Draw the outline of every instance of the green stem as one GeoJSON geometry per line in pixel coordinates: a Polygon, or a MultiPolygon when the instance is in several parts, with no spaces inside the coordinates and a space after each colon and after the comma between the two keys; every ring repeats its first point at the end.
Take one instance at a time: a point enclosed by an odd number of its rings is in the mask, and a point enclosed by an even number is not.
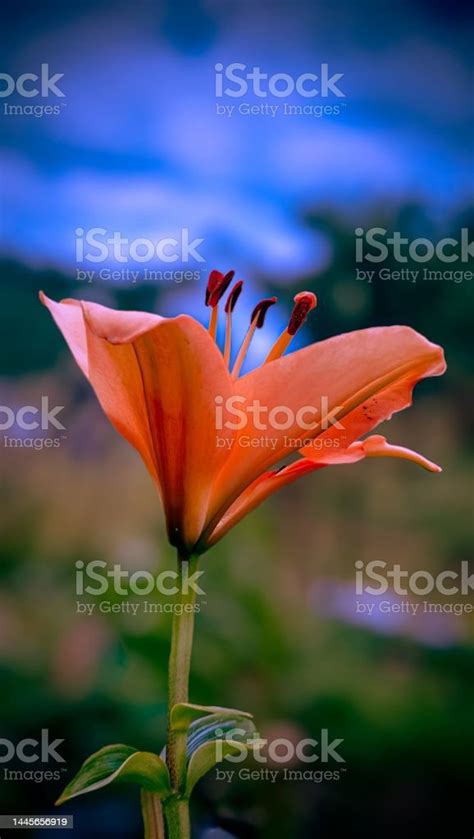
{"type": "Polygon", "coordinates": [[[144,826],[144,839],[165,839],[165,833],[161,800],[157,795],[142,788],[141,793],[141,803],[144,826]]]}
{"type": "Polygon", "coordinates": [[[165,815],[168,834],[169,839],[189,839],[191,833],[189,807],[189,801],[186,799],[170,798],[165,806],[165,815]]]}
{"type": "Polygon", "coordinates": [[[185,568],[190,576],[197,569],[197,558],[188,558],[178,555],[178,586],[180,591],[173,617],[171,648],[169,660],[168,735],[167,739],[166,758],[174,795],[165,802],[164,807],[169,839],[190,839],[189,803],[183,797],[186,781],[187,761],[186,757],[187,735],[171,731],[170,724],[171,710],[175,704],[188,702],[188,687],[194,627],[194,610],[196,594],[192,587],[186,585],[185,568]]]}

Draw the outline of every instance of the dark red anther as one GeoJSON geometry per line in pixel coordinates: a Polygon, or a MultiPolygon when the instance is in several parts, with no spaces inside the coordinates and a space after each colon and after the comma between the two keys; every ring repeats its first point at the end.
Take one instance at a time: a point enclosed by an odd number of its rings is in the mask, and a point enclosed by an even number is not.
{"type": "Polygon", "coordinates": [[[207,285],[206,291],[205,302],[206,306],[209,305],[209,300],[210,296],[215,289],[223,279],[223,274],[215,269],[210,272],[207,285]]]}
{"type": "Polygon", "coordinates": [[[235,283],[228,296],[227,300],[225,304],[225,313],[233,312],[238,299],[241,293],[244,281],[240,280],[235,283]]]}
{"type": "Polygon", "coordinates": [[[277,302],[277,297],[272,297],[270,298],[264,299],[259,302],[254,309],[251,316],[251,322],[252,324],[257,317],[256,328],[262,328],[265,320],[266,314],[269,308],[277,302]]]}
{"type": "Polygon", "coordinates": [[[205,298],[205,304],[213,308],[216,306],[226,291],[232,280],[235,274],[233,270],[224,275],[220,272],[216,270],[212,270],[209,275],[205,298]]]}
{"type": "Polygon", "coordinates": [[[317,298],[315,294],[311,292],[299,292],[294,298],[294,306],[287,329],[288,334],[293,336],[300,328],[304,323],[309,313],[317,304],[317,298]]]}

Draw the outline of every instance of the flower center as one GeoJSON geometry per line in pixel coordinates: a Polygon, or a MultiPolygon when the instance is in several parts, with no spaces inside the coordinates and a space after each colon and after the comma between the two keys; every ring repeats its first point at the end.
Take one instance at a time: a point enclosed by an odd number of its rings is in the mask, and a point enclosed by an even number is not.
{"type": "MultiPolygon", "coordinates": [[[[304,323],[309,313],[317,304],[317,296],[311,292],[304,291],[297,294],[294,298],[294,305],[288,325],[270,350],[264,362],[265,364],[278,358],[284,353],[294,336],[304,323]]],[[[209,276],[206,292],[205,302],[211,309],[209,332],[212,338],[216,341],[219,302],[229,286],[235,274],[234,270],[224,274],[214,269],[209,276]]],[[[252,313],[249,327],[241,345],[232,369],[232,378],[237,378],[239,374],[252,340],[255,330],[263,327],[268,309],[278,301],[276,297],[262,299],[255,307],[252,313]]],[[[243,281],[239,280],[233,286],[227,298],[225,305],[226,321],[225,344],[223,353],[226,364],[230,365],[232,334],[232,314],[243,288],[243,281]]]]}

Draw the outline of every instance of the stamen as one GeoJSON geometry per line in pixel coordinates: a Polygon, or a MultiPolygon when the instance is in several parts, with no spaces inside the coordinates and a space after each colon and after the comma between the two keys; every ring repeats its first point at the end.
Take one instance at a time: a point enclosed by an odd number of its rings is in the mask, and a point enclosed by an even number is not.
{"type": "Polygon", "coordinates": [[[206,289],[205,302],[206,306],[210,305],[210,297],[211,293],[215,290],[216,286],[221,282],[223,278],[223,274],[216,270],[212,270],[209,275],[206,289]]]}
{"type": "Polygon", "coordinates": [[[296,333],[304,323],[310,311],[317,306],[317,298],[315,294],[311,292],[299,292],[294,298],[295,305],[293,310],[287,330],[291,336],[295,335],[296,333]]]}
{"type": "Polygon", "coordinates": [[[211,338],[215,341],[216,340],[217,330],[218,310],[218,306],[216,306],[211,309],[211,311],[209,323],[209,327],[208,327],[211,338]]]}
{"type": "Polygon", "coordinates": [[[238,299],[241,293],[243,285],[243,281],[239,279],[235,284],[231,290],[226,301],[225,306],[225,313],[232,313],[234,309],[238,299]]]}
{"type": "Polygon", "coordinates": [[[256,327],[260,329],[263,327],[267,311],[273,305],[277,302],[277,298],[275,297],[264,299],[257,304],[254,309],[252,313],[251,320],[251,324],[256,318],[256,327]]]}
{"type": "Polygon", "coordinates": [[[224,361],[228,366],[230,361],[231,347],[232,321],[232,313],[243,288],[243,281],[241,280],[235,283],[229,294],[225,304],[226,320],[226,329],[224,353],[224,361]]]}
{"type": "Polygon", "coordinates": [[[310,311],[317,306],[317,296],[311,292],[300,292],[294,298],[294,306],[288,326],[280,336],[271,349],[265,360],[265,364],[278,358],[284,353],[294,336],[304,323],[310,311]]]}
{"type": "Polygon", "coordinates": [[[224,275],[220,272],[216,270],[210,271],[207,287],[205,301],[206,305],[214,308],[218,303],[230,284],[236,272],[232,270],[224,275]]]}
{"type": "Polygon", "coordinates": [[[234,276],[235,272],[231,271],[224,275],[220,272],[216,270],[212,270],[209,276],[206,291],[205,300],[205,304],[212,308],[209,325],[209,331],[211,336],[215,341],[217,329],[218,304],[231,282],[234,276]]]}
{"type": "Polygon", "coordinates": [[[260,301],[254,309],[252,313],[250,326],[240,348],[239,352],[232,371],[232,375],[235,379],[238,376],[252,339],[256,329],[263,327],[267,311],[273,305],[277,302],[277,297],[272,297],[260,301]]]}

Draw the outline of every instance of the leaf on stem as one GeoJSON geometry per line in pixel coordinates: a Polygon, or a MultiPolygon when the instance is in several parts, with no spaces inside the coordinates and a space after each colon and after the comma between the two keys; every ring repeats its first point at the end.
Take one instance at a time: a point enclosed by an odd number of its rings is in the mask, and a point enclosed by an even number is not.
{"type": "Polygon", "coordinates": [[[208,715],[220,715],[223,719],[227,717],[235,717],[251,719],[253,714],[236,709],[217,706],[206,706],[189,703],[178,703],[173,706],[170,715],[170,726],[173,731],[184,733],[192,723],[208,715]]]}
{"type": "Polygon", "coordinates": [[[115,782],[129,782],[136,783],[145,789],[157,793],[160,797],[165,798],[170,794],[171,790],[168,769],[162,758],[153,753],[138,751],[132,747],[121,744],[117,744],[104,747],[86,759],[78,773],[65,789],[56,804],[59,805],[79,795],[97,790],[115,782]]]}
{"type": "Polygon", "coordinates": [[[220,709],[221,713],[214,713],[194,721],[189,727],[187,745],[188,765],[185,797],[189,797],[195,785],[212,767],[221,762],[230,755],[234,756],[241,755],[242,758],[260,743],[253,720],[249,719],[250,715],[239,712],[227,713],[230,709],[220,709]]]}

